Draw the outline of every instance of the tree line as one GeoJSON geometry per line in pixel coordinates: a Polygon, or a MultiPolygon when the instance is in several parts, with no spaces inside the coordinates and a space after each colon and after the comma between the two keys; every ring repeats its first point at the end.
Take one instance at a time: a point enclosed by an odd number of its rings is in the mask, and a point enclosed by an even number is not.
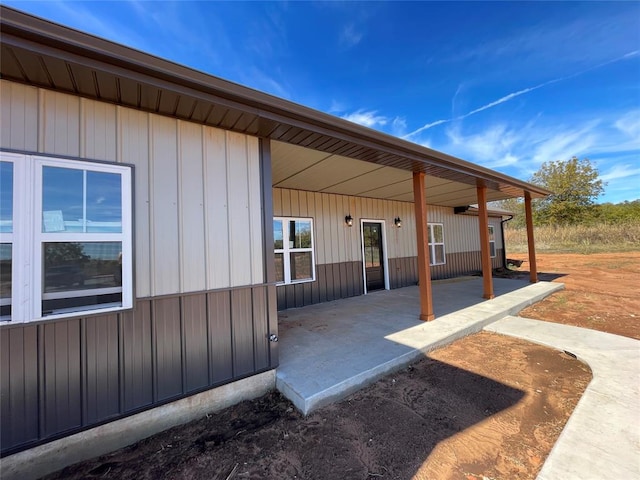
{"type": "MultiPolygon", "coordinates": [[[[604,193],[605,183],[600,179],[597,169],[589,159],[579,159],[575,156],[566,161],[560,160],[543,163],[539,170],[533,174],[529,182],[547,189],[553,192],[549,197],[532,201],[534,225],[541,226],[546,225],[557,226],[640,223],[640,199],[615,204],[611,203],[596,204],[597,198],[604,193]]],[[[493,203],[495,207],[514,213],[516,217],[506,225],[515,228],[520,228],[525,226],[524,204],[523,199],[509,199],[493,203]]]]}

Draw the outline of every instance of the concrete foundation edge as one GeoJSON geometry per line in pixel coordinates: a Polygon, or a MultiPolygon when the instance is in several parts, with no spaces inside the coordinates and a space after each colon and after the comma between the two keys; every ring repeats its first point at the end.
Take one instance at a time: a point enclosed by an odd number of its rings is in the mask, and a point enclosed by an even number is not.
{"type": "Polygon", "coordinates": [[[4,480],[18,479],[23,480],[36,479],[70,465],[114,451],[172,427],[200,418],[208,413],[218,411],[245,400],[257,398],[275,389],[276,376],[275,370],[271,370],[185,398],[88,430],[0,459],[0,477],[4,480]]]}

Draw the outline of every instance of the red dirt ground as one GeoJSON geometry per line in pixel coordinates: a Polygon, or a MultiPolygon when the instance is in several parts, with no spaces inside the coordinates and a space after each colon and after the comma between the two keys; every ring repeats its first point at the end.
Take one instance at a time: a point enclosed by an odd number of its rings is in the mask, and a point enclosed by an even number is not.
{"type": "MultiPolygon", "coordinates": [[[[541,279],[550,274],[554,276],[562,275],[552,281],[565,283],[565,290],[557,293],[521,312],[520,316],[599,330],[633,338],[640,339],[640,251],[627,253],[593,254],[588,255],[574,254],[538,254],[537,259],[538,272],[542,272],[541,279]]],[[[526,254],[513,254],[508,257],[526,260],[526,254]]],[[[520,270],[527,270],[528,263],[524,263],[520,270]]]]}
{"type": "MultiPolygon", "coordinates": [[[[276,392],[251,402],[245,402],[181,427],[177,427],[109,455],[69,467],[46,478],[183,479],[463,479],[534,479],[591,377],[589,368],[565,354],[515,339],[482,332],[440,349],[408,368],[392,374],[347,399],[304,417],[276,392]]],[[[544,254],[537,256],[541,279],[564,282],[567,289],[523,311],[523,316],[597,329],[640,339],[640,253],[617,254],[561,255],[544,254]]],[[[527,275],[526,264],[514,276],[527,275]]],[[[527,259],[524,255],[509,257],[527,259]]]]}

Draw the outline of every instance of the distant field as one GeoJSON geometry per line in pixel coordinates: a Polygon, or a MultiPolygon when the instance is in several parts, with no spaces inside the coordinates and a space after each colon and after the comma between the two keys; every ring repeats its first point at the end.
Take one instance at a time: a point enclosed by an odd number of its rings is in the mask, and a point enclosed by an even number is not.
{"type": "MultiPolygon", "coordinates": [[[[619,252],[640,251],[640,223],[626,223],[628,224],[584,226],[580,225],[560,227],[549,226],[535,227],[534,232],[537,252],[580,253],[619,252]]],[[[505,236],[508,253],[522,253],[527,252],[527,240],[526,229],[517,229],[505,228],[505,236]]]]}

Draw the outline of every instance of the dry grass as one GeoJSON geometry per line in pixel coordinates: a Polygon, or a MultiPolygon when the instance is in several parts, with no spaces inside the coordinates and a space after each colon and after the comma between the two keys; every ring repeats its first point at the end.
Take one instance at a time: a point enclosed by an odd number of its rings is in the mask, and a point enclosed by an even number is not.
{"type": "MultiPolygon", "coordinates": [[[[564,226],[547,226],[535,227],[534,232],[537,252],[569,252],[578,253],[619,252],[636,251],[640,249],[640,223],[626,223],[615,225],[602,224],[588,226],[584,225],[564,226]]],[[[508,251],[512,253],[523,253],[527,251],[527,243],[526,228],[516,229],[506,228],[505,233],[505,238],[508,251]]]]}

